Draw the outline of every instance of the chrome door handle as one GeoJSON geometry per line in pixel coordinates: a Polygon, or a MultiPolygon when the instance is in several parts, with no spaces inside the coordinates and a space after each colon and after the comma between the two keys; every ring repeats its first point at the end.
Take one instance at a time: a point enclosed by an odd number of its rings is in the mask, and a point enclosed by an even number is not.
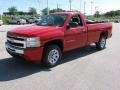
{"type": "Polygon", "coordinates": [[[86,30],[84,29],[79,30],[82,32],[86,32],[86,30]]]}

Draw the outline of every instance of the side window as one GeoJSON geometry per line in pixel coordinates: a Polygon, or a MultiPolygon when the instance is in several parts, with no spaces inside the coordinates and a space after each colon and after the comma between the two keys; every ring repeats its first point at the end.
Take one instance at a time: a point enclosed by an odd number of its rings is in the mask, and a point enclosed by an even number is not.
{"type": "Polygon", "coordinates": [[[81,18],[80,19],[79,15],[74,15],[71,19],[69,23],[70,26],[73,27],[83,26],[81,18]]]}

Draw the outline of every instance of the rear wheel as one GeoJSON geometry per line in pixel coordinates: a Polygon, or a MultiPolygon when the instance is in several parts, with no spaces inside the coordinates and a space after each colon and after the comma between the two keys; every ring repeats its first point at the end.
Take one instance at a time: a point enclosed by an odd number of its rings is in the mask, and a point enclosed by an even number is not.
{"type": "Polygon", "coordinates": [[[106,45],[106,36],[104,35],[102,35],[99,40],[96,44],[96,48],[99,50],[101,50],[105,49],[106,45]]]}
{"type": "Polygon", "coordinates": [[[45,48],[44,55],[43,56],[43,60],[42,64],[45,66],[52,67],[58,64],[58,61],[60,61],[62,56],[62,52],[60,48],[56,45],[50,45],[46,47],[45,48]]]}
{"type": "Polygon", "coordinates": [[[17,23],[19,26],[21,24],[19,20],[17,23]]]}

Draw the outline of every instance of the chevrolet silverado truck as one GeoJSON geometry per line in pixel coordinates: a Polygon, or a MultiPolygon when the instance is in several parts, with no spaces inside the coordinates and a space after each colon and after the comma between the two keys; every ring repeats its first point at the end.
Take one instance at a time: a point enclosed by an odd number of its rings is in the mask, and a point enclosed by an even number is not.
{"type": "Polygon", "coordinates": [[[17,58],[22,57],[24,61],[40,62],[44,65],[50,67],[52,67],[58,64],[58,63],[61,59],[63,53],[71,50],[79,48],[95,43],[97,49],[100,50],[101,50],[105,49],[106,45],[106,40],[112,36],[112,24],[107,22],[97,22],[85,19],[84,15],[83,15],[79,12],[56,12],[58,13],[53,13],[46,16],[41,19],[37,24],[33,25],[20,27],[9,31],[7,33],[7,40],[5,45],[6,47],[7,52],[12,56],[17,58]]]}

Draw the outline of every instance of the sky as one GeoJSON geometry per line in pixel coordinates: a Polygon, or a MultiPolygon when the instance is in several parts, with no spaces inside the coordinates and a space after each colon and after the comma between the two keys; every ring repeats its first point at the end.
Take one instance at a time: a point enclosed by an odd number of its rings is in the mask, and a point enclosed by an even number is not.
{"type": "MultiPolygon", "coordinates": [[[[99,13],[104,13],[108,11],[115,10],[120,10],[120,0],[80,0],[82,1],[78,0],[72,0],[72,10],[79,10],[80,12],[80,2],[82,2],[81,7],[81,12],[84,13],[84,2],[86,2],[85,8],[85,12],[87,15],[94,14],[94,12],[97,10],[101,12],[99,13]],[[92,10],[91,7],[91,2],[93,2],[92,6],[92,10]]],[[[29,9],[29,7],[35,7],[40,14],[40,10],[42,10],[42,9],[47,7],[47,0],[0,0],[0,13],[6,12],[9,7],[13,6],[18,7],[16,8],[20,11],[28,11],[29,9]]],[[[50,9],[57,8],[57,3],[59,7],[66,10],[70,10],[69,4],[69,0],[48,0],[48,4],[50,9]]]]}

